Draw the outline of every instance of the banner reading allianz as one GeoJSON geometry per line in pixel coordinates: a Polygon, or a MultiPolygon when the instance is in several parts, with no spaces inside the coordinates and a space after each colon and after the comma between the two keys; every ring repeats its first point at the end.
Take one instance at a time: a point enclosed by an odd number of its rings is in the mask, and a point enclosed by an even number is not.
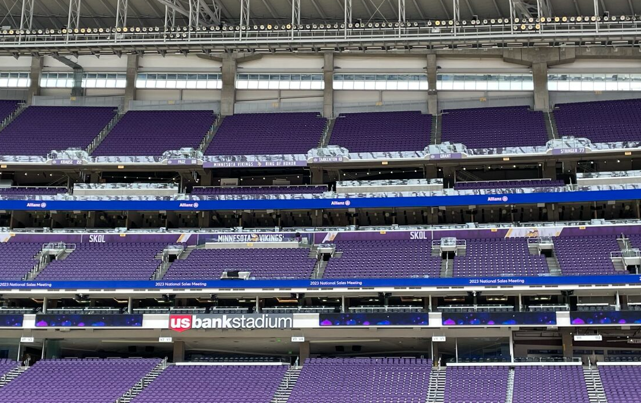
{"type": "Polygon", "coordinates": [[[192,329],[288,329],[293,328],[293,314],[200,314],[188,315],[170,315],[169,322],[169,328],[174,331],[183,332],[192,329]]]}

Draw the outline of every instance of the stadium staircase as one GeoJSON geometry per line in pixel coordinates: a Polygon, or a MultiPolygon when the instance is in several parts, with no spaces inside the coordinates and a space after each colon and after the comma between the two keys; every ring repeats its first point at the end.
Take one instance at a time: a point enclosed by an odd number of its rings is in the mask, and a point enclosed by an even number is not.
{"type": "Polygon", "coordinates": [[[155,367],[138,382],[131,388],[113,403],[129,403],[133,400],[159,376],[167,367],[167,363],[165,359],[155,367]]]}
{"type": "Polygon", "coordinates": [[[444,397],[446,374],[446,367],[442,367],[440,368],[432,368],[430,375],[427,398],[426,403],[444,403],[444,397]]]}
{"type": "MultiPolygon", "coordinates": [[[[41,251],[35,255],[34,260],[35,258],[38,262],[21,280],[29,281],[34,280],[48,265],[52,260],[52,253],[42,253],[45,251],[41,251]]],[[[64,260],[72,253],[74,249],[66,249],[74,244],[69,244],[60,243],[60,249],[55,254],[55,260],[64,260]]]]}
{"type": "Polygon", "coordinates": [[[431,135],[430,144],[439,144],[441,143],[442,135],[442,115],[436,115],[438,116],[433,116],[432,122],[431,135]]]}
{"type": "Polygon", "coordinates": [[[550,273],[551,276],[561,276],[562,274],[560,267],[560,265],[556,257],[554,255],[552,256],[546,257],[546,260],[550,273]]]}
{"type": "Polygon", "coordinates": [[[332,134],[336,120],[336,118],[331,118],[333,119],[328,119],[328,122],[324,131],[319,141],[318,146],[319,148],[326,147],[330,144],[332,134]]]}
{"type": "Polygon", "coordinates": [[[206,151],[214,137],[224,118],[222,115],[218,115],[215,121],[210,129],[203,139],[201,143],[198,148],[198,150],[204,153],[206,151]]]}
{"type": "Polygon", "coordinates": [[[301,373],[302,367],[293,366],[288,369],[272,399],[271,399],[270,403],[287,403],[287,402],[298,379],[301,373]]]}
{"type": "MultiPolygon", "coordinates": [[[[441,260],[440,272],[440,276],[441,278],[446,277],[452,277],[453,275],[453,271],[454,259],[450,259],[449,257],[445,257],[447,258],[441,260]]],[[[435,257],[439,257],[441,253],[439,249],[433,249],[431,255],[435,257]]]]}
{"type": "Polygon", "coordinates": [[[512,403],[513,401],[514,385],[515,374],[515,370],[514,368],[510,368],[508,375],[507,391],[506,398],[506,403],[512,403]]]}
{"type": "Polygon", "coordinates": [[[1,388],[5,386],[15,379],[20,375],[29,369],[30,367],[23,366],[19,366],[0,377],[0,388],[1,388]]]}
{"type": "Polygon", "coordinates": [[[591,367],[583,366],[583,372],[586,385],[587,386],[590,403],[608,403],[602,383],[599,372],[597,367],[591,367]]]}
{"type": "Polygon", "coordinates": [[[19,107],[13,112],[3,120],[0,123],[0,131],[1,131],[18,117],[28,106],[27,104],[19,104],[19,107]]]}
{"type": "Polygon", "coordinates": [[[86,150],[89,155],[97,148],[110,132],[116,125],[125,114],[120,112],[122,111],[118,111],[115,115],[109,122],[92,141],[89,145],[86,150]]]}
{"type": "Polygon", "coordinates": [[[557,135],[558,131],[556,128],[556,124],[554,116],[552,112],[545,112],[544,115],[548,137],[549,141],[550,140],[557,138],[557,135]]]}

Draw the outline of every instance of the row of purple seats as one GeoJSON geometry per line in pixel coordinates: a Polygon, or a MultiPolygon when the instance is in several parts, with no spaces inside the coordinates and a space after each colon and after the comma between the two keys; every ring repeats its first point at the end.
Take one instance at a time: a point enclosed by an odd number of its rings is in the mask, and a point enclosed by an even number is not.
{"type": "Polygon", "coordinates": [[[402,151],[422,151],[430,142],[432,122],[432,116],[422,114],[418,111],[405,111],[403,112],[389,112],[355,113],[342,114],[337,117],[331,135],[330,144],[345,147],[351,152],[379,152],[402,151]]]}
{"type": "Polygon", "coordinates": [[[47,196],[51,195],[64,194],[68,192],[67,188],[59,187],[7,187],[5,188],[0,188],[0,196],[10,197],[23,196],[47,196]]]}
{"type": "Polygon", "coordinates": [[[198,148],[203,139],[212,126],[216,118],[215,114],[211,111],[157,110],[159,111],[130,111],[125,114],[91,155],[98,156],[161,156],[166,150],[177,150],[184,147],[198,148]]]}
{"type": "Polygon", "coordinates": [[[259,279],[268,279],[285,278],[306,279],[310,278],[317,260],[308,256],[310,252],[308,248],[261,248],[259,249],[196,249],[190,252],[186,259],[174,261],[165,275],[164,280],[193,279],[219,279],[225,271],[247,271],[251,272],[250,276],[259,279]]]}
{"type": "Polygon", "coordinates": [[[17,110],[20,105],[22,101],[12,100],[0,100],[0,122],[4,121],[7,118],[14,112],[17,110]]]}
{"type": "Polygon", "coordinates": [[[225,117],[204,154],[209,155],[260,155],[283,154],[306,154],[310,149],[316,148],[327,125],[327,120],[315,113],[260,113],[258,114],[239,114],[225,117]]]}
{"type": "Polygon", "coordinates": [[[161,362],[157,359],[109,359],[105,360],[40,360],[28,370],[0,389],[0,402],[41,403],[113,403],[161,362]]]}
{"type": "Polygon", "coordinates": [[[330,402],[353,403],[376,402],[403,403],[425,403],[428,392],[431,369],[431,360],[413,359],[395,359],[391,361],[387,359],[350,358],[344,359],[337,358],[322,360],[307,360],[287,403],[325,403],[330,402]]]}
{"type": "Polygon", "coordinates": [[[448,366],[446,369],[446,376],[444,394],[444,403],[504,403],[507,397],[509,366],[448,366]]]}
{"type": "Polygon", "coordinates": [[[526,238],[482,238],[480,239],[466,239],[466,251],[464,256],[459,255],[454,258],[453,277],[494,277],[506,274],[513,274],[519,276],[536,276],[549,273],[549,268],[544,255],[530,255],[526,238]]]}
{"type": "Polygon", "coordinates": [[[629,403],[641,401],[641,389],[636,386],[637,382],[641,382],[641,366],[635,365],[609,365],[598,367],[601,380],[605,394],[608,403],[629,403]]]}
{"type": "Polygon", "coordinates": [[[288,367],[283,365],[172,365],[165,370],[139,395],[131,402],[136,403],[157,403],[161,402],[182,403],[266,403],[271,401],[288,367]]]}
{"type": "Polygon", "coordinates": [[[533,179],[531,180],[514,180],[500,181],[502,180],[494,181],[470,182],[456,182],[454,188],[457,190],[484,189],[507,189],[512,188],[535,187],[544,187],[563,186],[566,184],[561,180],[537,179],[533,179]]]}
{"type": "Polygon", "coordinates": [[[591,236],[571,237],[556,237],[553,239],[554,247],[554,251],[560,266],[561,272],[565,275],[600,275],[627,274],[627,273],[617,272],[610,257],[611,252],[621,251],[615,235],[589,235],[591,236]]]}
{"type": "Polygon", "coordinates": [[[610,142],[641,141],[641,99],[558,104],[555,107],[554,115],[559,136],[566,136],[585,137],[596,143],[610,142]]]}
{"type": "Polygon", "coordinates": [[[71,280],[149,280],[162,261],[156,257],[168,244],[151,242],[145,243],[129,242],[127,243],[84,243],[76,244],[76,249],[64,259],[51,261],[37,277],[39,281],[46,280],[50,281],[71,280]]]}
{"type": "Polygon", "coordinates": [[[461,143],[471,149],[535,146],[544,146],[548,140],[545,118],[543,112],[531,111],[527,106],[518,106],[514,107],[499,107],[449,110],[443,111],[442,122],[442,142],[461,143]]]}
{"type": "Polygon", "coordinates": [[[336,252],[342,252],[341,257],[334,257],[330,259],[324,273],[324,278],[383,278],[440,277],[441,256],[431,256],[431,242],[397,240],[381,240],[379,241],[336,241],[336,252]]]}
{"type": "Polygon", "coordinates": [[[3,256],[0,260],[0,280],[21,280],[29,271],[35,267],[38,262],[36,258],[37,254],[41,251],[43,244],[39,243],[7,242],[2,242],[0,245],[0,256],[3,256]]]}
{"type": "Polygon", "coordinates": [[[513,403],[590,403],[582,367],[578,365],[568,366],[546,365],[515,366],[514,380],[513,403]]]}
{"type": "Polygon", "coordinates": [[[109,107],[68,107],[30,106],[25,110],[0,132],[0,155],[9,155],[45,156],[53,150],[64,150],[70,148],[77,148],[86,149],[92,141],[107,125],[116,114],[116,109],[109,107]]]}
{"type": "Polygon", "coordinates": [[[320,194],[327,191],[327,185],[294,185],[290,186],[280,185],[276,185],[272,186],[249,186],[227,187],[194,187],[191,193],[194,195],[240,195],[263,194],[320,194]]]}

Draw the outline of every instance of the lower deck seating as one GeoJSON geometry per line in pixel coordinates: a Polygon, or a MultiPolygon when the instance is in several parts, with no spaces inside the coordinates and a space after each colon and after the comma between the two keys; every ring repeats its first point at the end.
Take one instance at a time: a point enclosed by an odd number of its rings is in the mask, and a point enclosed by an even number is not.
{"type": "Polygon", "coordinates": [[[427,398],[431,368],[431,361],[426,359],[400,358],[313,358],[307,360],[289,399],[287,403],[356,403],[375,402],[398,403],[425,403],[427,398]]]}
{"type": "Polygon", "coordinates": [[[138,396],[134,399],[132,403],[158,403],[162,402],[181,403],[266,403],[270,402],[287,370],[288,366],[280,365],[171,365],[138,396]]]}
{"type": "Polygon", "coordinates": [[[557,366],[553,365],[547,366],[528,365],[515,367],[514,384],[513,403],[590,403],[582,367],[578,365],[568,366],[557,366]]]}
{"type": "Polygon", "coordinates": [[[636,386],[641,382],[641,366],[635,365],[611,365],[606,366],[599,366],[599,372],[604,390],[608,403],[622,403],[641,402],[641,388],[636,386]]]}

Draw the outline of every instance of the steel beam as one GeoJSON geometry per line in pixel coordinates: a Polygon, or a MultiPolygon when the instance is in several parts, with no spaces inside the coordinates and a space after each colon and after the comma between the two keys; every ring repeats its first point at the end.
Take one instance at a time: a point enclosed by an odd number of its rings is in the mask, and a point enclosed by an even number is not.
{"type": "Polygon", "coordinates": [[[22,0],[22,6],[20,24],[20,30],[31,30],[33,25],[34,1],[35,0],[22,0]]]}
{"type": "Polygon", "coordinates": [[[348,33],[349,25],[352,24],[353,19],[353,15],[352,0],[344,0],[343,4],[344,12],[344,37],[347,38],[348,33]]]}
{"type": "Polygon", "coordinates": [[[188,25],[191,27],[195,27],[199,26],[200,12],[200,0],[188,0],[189,2],[189,10],[188,21],[189,21],[188,25]]]}
{"type": "Polygon", "coordinates": [[[453,27],[453,31],[455,35],[458,29],[458,25],[460,21],[460,4],[459,0],[452,0],[453,20],[454,22],[453,27]]]}
{"type": "Polygon", "coordinates": [[[81,4],[81,0],[70,0],[69,4],[68,17],[67,27],[68,33],[72,32],[80,27],[80,18],[81,4]]]}
{"type": "Polygon", "coordinates": [[[398,33],[399,37],[401,37],[406,21],[406,1],[404,0],[398,0],[398,22],[399,26],[398,29],[398,33]]]}
{"type": "Polygon", "coordinates": [[[249,0],[240,0],[240,25],[241,29],[239,33],[239,37],[242,38],[243,34],[243,29],[244,27],[248,27],[250,24],[250,9],[251,1],[249,0]]]}
{"type": "Polygon", "coordinates": [[[176,16],[176,14],[177,0],[168,0],[172,6],[172,7],[166,4],[165,7],[165,14],[164,25],[165,31],[167,31],[171,28],[175,26],[176,16]]]}
{"type": "Polygon", "coordinates": [[[127,26],[128,1],[129,0],[117,0],[116,19],[116,28],[122,28],[127,26]]]}
{"type": "Polygon", "coordinates": [[[292,7],[292,11],[291,16],[292,16],[291,25],[292,25],[291,34],[292,39],[294,39],[294,36],[296,32],[298,32],[297,26],[300,25],[301,21],[301,4],[300,0],[292,0],[291,3],[292,7]]]}

